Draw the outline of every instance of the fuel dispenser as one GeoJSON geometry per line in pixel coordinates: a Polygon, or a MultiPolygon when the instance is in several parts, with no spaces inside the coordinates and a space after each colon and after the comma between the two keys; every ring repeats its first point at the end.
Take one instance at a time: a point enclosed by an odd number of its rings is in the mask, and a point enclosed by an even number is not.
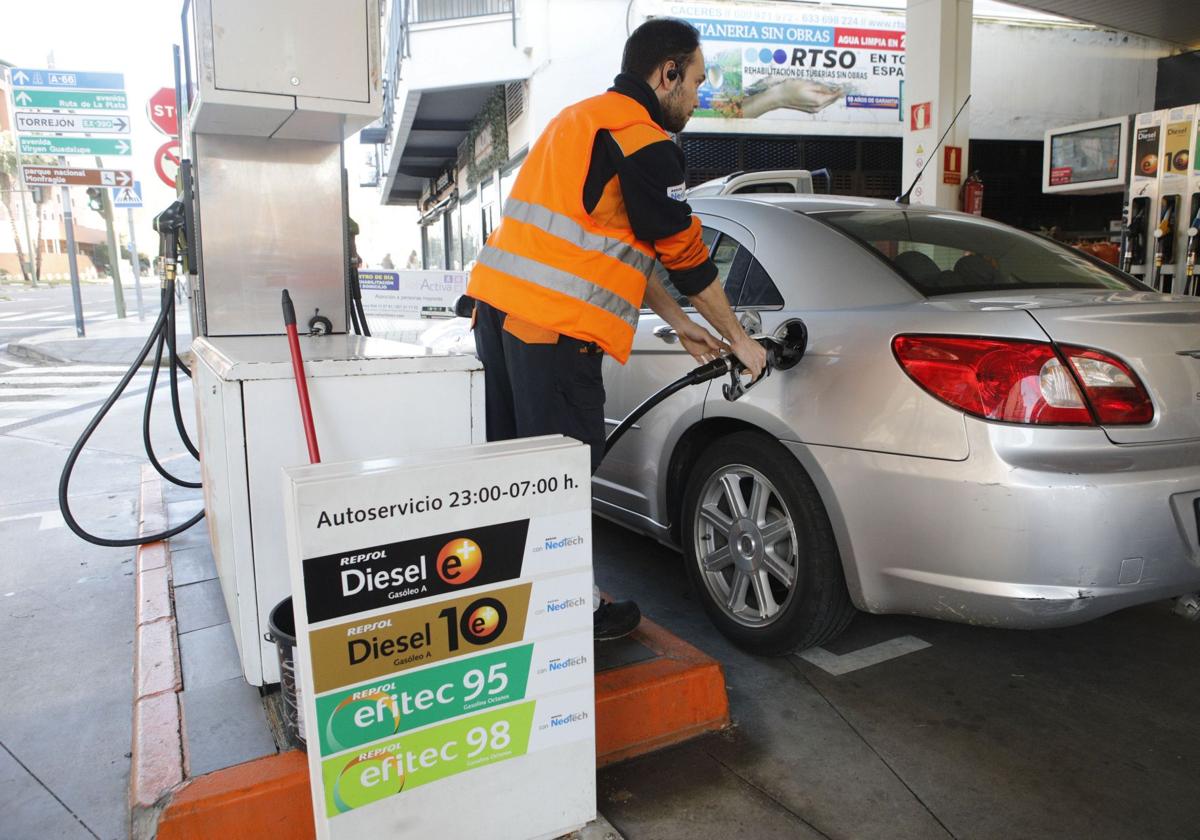
{"type": "Polygon", "coordinates": [[[1156,241],[1154,287],[1166,293],[1184,294],[1187,284],[1187,257],[1189,250],[1189,228],[1196,215],[1191,205],[1196,188],[1192,155],[1194,145],[1197,105],[1172,108],[1165,113],[1159,180],[1159,221],[1155,231],[1156,241]]]}
{"type": "Polygon", "coordinates": [[[1130,169],[1127,211],[1129,222],[1128,248],[1122,263],[1128,265],[1127,272],[1151,285],[1155,282],[1162,256],[1160,231],[1166,221],[1163,217],[1164,208],[1159,201],[1160,162],[1163,142],[1162,128],[1165,117],[1165,111],[1156,111],[1136,115],[1134,120],[1133,153],[1130,169]]]}
{"type": "Polygon", "coordinates": [[[482,367],[474,357],[431,354],[423,348],[351,333],[356,325],[343,140],[381,115],[379,0],[314,0],[298,6],[285,0],[259,0],[249,5],[193,0],[185,5],[181,140],[188,173],[189,246],[195,362],[193,372],[205,508],[214,558],[245,677],[253,686],[280,681],[275,646],[264,639],[271,609],[291,593],[285,539],[282,467],[309,463],[280,300],[285,289],[294,303],[299,349],[311,399],[312,419],[325,461],[372,459],[484,442],[482,367]]]}

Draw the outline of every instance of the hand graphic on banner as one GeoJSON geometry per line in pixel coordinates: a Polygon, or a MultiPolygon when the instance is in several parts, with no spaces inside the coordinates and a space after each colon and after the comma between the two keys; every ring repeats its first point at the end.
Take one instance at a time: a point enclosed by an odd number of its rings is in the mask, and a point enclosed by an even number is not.
{"type": "Polygon", "coordinates": [[[843,96],[845,92],[844,88],[806,79],[787,79],[770,85],[766,90],[754,94],[745,100],[742,107],[742,115],[746,118],[753,118],[780,108],[787,108],[814,114],[824,109],[843,96]]]}

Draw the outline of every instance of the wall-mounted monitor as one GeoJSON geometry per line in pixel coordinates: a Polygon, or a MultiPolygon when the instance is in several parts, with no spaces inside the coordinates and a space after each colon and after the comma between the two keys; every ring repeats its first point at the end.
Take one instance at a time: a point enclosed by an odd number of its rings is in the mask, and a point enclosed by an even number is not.
{"type": "Polygon", "coordinates": [[[1088,193],[1121,192],[1126,188],[1129,144],[1129,117],[1116,117],[1047,130],[1044,140],[1042,187],[1045,193],[1088,193]]]}

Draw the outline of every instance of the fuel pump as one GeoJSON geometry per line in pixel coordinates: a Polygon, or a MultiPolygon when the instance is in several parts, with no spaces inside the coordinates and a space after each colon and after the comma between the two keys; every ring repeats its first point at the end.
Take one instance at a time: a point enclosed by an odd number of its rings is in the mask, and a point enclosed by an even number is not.
{"type": "Polygon", "coordinates": [[[1166,293],[1171,293],[1174,277],[1174,247],[1180,195],[1164,195],[1160,200],[1158,219],[1154,232],[1155,243],[1154,264],[1154,288],[1166,293]]]}
{"type": "Polygon", "coordinates": [[[1195,191],[1191,196],[1189,215],[1191,219],[1187,232],[1185,255],[1186,266],[1185,271],[1185,278],[1182,290],[1183,294],[1196,295],[1198,291],[1195,274],[1195,266],[1197,251],[1200,245],[1200,193],[1195,191]]]}
{"type": "Polygon", "coordinates": [[[1146,252],[1150,201],[1149,197],[1140,197],[1133,200],[1131,207],[1128,228],[1127,245],[1122,265],[1122,271],[1136,275],[1141,275],[1145,273],[1146,252]]]}

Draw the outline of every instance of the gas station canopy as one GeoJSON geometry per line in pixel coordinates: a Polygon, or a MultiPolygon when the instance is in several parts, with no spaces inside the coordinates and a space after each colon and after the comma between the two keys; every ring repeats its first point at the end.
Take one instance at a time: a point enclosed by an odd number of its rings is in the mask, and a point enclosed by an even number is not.
{"type": "Polygon", "coordinates": [[[1133,33],[1188,47],[1192,49],[1200,48],[1200,4],[1168,0],[1142,0],[1134,4],[1126,0],[1033,0],[1015,4],[1031,9],[1072,19],[1102,27],[1133,33]]]}

